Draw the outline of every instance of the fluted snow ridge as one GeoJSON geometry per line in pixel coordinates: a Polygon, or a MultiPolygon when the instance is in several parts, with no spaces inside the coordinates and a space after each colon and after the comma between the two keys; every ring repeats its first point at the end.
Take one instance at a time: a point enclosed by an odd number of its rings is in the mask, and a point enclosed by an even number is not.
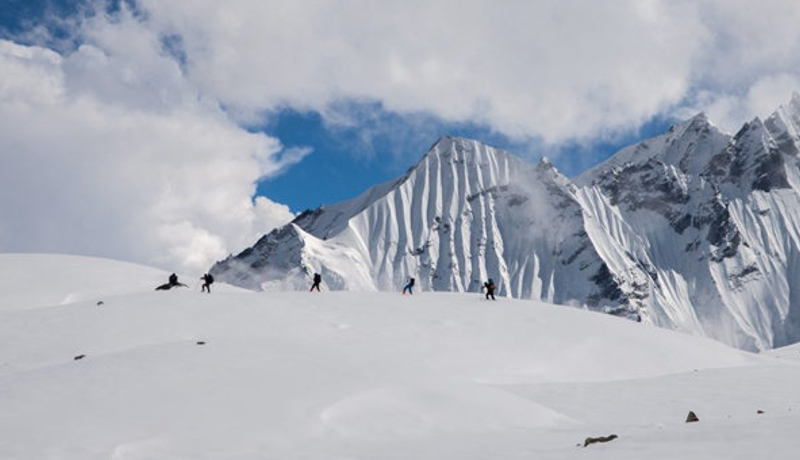
{"type": "Polygon", "coordinates": [[[300,267],[293,275],[326,271],[338,281],[329,287],[341,289],[363,288],[385,290],[399,289],[409,277],[415,277],[420,289],[478,292],[487,278],[493,278],[499,286],[498,294],[522,298],[539,298],[558,303],[584,304],[636,318],[639,312],[623,304],[617,283],[587,237],[580,206],[574,197],[575,187],[547,161],[531,165],[512,155],[473,140],[446,137],[438,141],[425,156],[400,179],[374,187],[355,199],[301,214],[291,225],[295,230],[277,229],[250,249],[215,266],[213,270],[223,280],[247,287],[273,288],[275,271],[263,267],[300,267]],[[333,270],[330,255],[345,248],[351,252],[352,268],[333,270]],[[285,242],[284,234],[295,235],[296,243],[285,242]],[[273,248],[283,248],[285,254],[277,254],[273,248]]]}

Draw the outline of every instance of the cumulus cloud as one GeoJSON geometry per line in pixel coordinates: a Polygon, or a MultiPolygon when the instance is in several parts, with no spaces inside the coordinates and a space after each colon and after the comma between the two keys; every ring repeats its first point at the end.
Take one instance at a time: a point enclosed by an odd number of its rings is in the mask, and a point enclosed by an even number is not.
{"type": "Polygon", "coordinates": [[[174,3],[145,0],[139,3],[150,13],[150,24],[163,34],[181,35],[188,59],[187,70],[197,85],[232,105],[253,110],[283,104],[325,112],[327,107],[344,98],[380,101],[387,110],[405,113],[425,111],[449,121],[480,121],[510,136],[540,136],[553,142],[609,127],[639,123],[685,94],[698,41],[706,40],[706,32],[689,2],[642,2],[637,0],[540,2],[430,1],[312,2],[234,1],[222,2],[198,0],[190,10],[174,3]]]}
{"type": "Polygon", "coordinates": [[[800,92],[800,75],[785,73],[769,74],[756,79],[747,87],[744,94],[706,90],[700,93],[692,105],[682,107],[676,115],[680,118],[687,118],[693,114],[701,111],[705,112],[714,123],[730,132],[736,131],[743,123],[756,117],[763,119],[767,117],[779,107],[786,104],[791,94],[800,92]]]}
{"type": "Polygon", "coordinates": [[[800,3],[784,0],[769,0],[761,2],[751,2],[744,0],[705,0],[696,3],[696,16],[707,31],[705,40],[697,45],[701,50],[694,63],[687,95],[675,105],[675,114],[682,118],[700,111],[706,112],[715,123],[729,131],[735,131],[745,122],[757,116],[766,117],[780,105],[787,103],[794,92],[800,91],[800,30],[796,26],[800,18],[800,3]]]}
{"type": "MultiPolygon", "coordinates": [[[[282,105],[322,112],[342,99],[379,101],[386,110],[402,113],[426,112],[451,122],[476,121],[514,138],[538,137],[549,143],[591,137],[608,131],[634,129],[655,116],[732,106],[752,108],[746,100],[765,79],[800,76],[800,28],[800,4],[791,0],[636,0],[533,2],[475,0],[332,2],[322,0],[294,2],[235,0],[223,2],[198,0],[188,9],[175,2],[142,0],[138,3],[148,14],[149,25],[162,34],[180,35],[190,77],[204,90],[247,113],[282,105]]],[[[743,122],[741,112],[720,113],[723,126],[743,122]]]]}
{"type": "Polygon", "coordinates": [[[252,243],[255,237],[292,218],[288,208],[263,198],[253,199],[256,181],[300,159],[305,152],[283,152],[279,142],[262,134],[249,132],[232,122],[213,99],[206,98],[185,78],[177,62],[163,53],[157,36],[148,32],[131,14],[114,18],[96,17],[82,30],[89,33],[80,47],[65,55],[43,48],[0,41],[0,154],[0,249],[7,251],[54,251],[109,256],[185,271],[201,271],[217,260],[252,243]]]}

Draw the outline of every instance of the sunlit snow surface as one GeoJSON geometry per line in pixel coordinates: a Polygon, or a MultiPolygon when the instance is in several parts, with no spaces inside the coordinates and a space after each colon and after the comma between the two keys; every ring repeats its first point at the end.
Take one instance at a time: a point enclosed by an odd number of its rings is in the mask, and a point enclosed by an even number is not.
{"type": "Polygon", "coordinates": [[[493,303],[476,294],[432,293],[287,292],[251,293],[215,283],[212,295],[199,292],[199,274],[180,274],[189,287],[165,292],[152,291],[169,273],[125,263],[81,257],[45,255],[0,255],[0,459],[63,460],[227,459],[582,459],[796,459],[800,444],[800,347],[787,347],[759,357],[710,341],[579,309],[500,298],[493,303]],[[584,438],[617,434],[612,442],[583,447],[584,438]],[[684,423],[690,409],[700,417],[699,423],[684,423]]]}

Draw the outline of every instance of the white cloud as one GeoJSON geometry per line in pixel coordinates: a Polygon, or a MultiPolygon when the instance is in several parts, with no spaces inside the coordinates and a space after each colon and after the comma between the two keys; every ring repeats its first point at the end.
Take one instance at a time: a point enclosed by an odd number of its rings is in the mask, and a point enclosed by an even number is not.
{"type": "Polygon", "coordinates": [[[763,120],[779,107],[788,103],[790,96],[794,93],[800,92],[800,76],[784,73],[764,76],[752,83],[743,95],[723,94],[707,92],[697,99],[698,105],[684,109],[681,113],[682,117],[687,117],[693,112],[701,110],[706,112],[715,123],[730,132],[736,132],[743,122],[759,117],[763,120]]]}
{"type": "Polygon", "coordinates": [[[687,108],[704,111],[728,98],[743,99],[764,77],[799,76],[800,55],[800,4],[791,0],[746,1],[742,0],[637,0],[534,2],[466,0],[448,1],[369,2],[210,0],[196,0],[189,9],[176,2],[144,0],[140,2],[149,13],[149,26],[164,33],[181,35],[187,53],[189,74],[199,87],[247,113],[282,104],[324,112],[331,103],[347,98],[380,101],[386,109],[402,113],[429,112],[450,121],[480,121],[512,137],[539,137],[555,143],[617,129],[633,129],[655,115],[687,108]]]}
{"type": "Polygon", "coordinates": [[[161,52],[158,40],[128,15],[111,23],[100,17],[85,26],[91,35],[86,44],[65,56],[46,49],[0,41],[0,160],[0,250],[70,252],[117,257],[184,271],[204,271],[215,261],[250,244],[258,236],[292,217],[287,207],[262,198],[253,201],[256,180],[284,168],[286,162],[298,161],[306,151],[292,151],[280,158],[281,144],[275,139],[245,130],[230,121],[212,100],[205,98],[184,78],[178,65],[161,52]]]}
{"type": "Polygon", "coordinates": [[[690,7],[671,3],[634,1],[592,2],[488,2],[484,1],[336,2],[198,1],[189,10],[171,2],[143,1],[143,5],[151,14],[150,25],[163,32],[182,35],[189,60],[188,71],[197,85],[232,105],[256,110],[281,104],[323,111],[342,97],[381,101],[388,110],[409,113],[425,110],[450,121],[481,121],[511,136],[542,136],[548,140],[559,140],[608,127],[640,122],[684,94],[696,43],[707,33],[697,21],[686,15],[690,7]]]}
{"type": "Polygon", "coordinates": [[[755,82],[749,89],[745,99],[746,105],[750,113],[761,117],[762,119],[768,116],[779,106],[788,103],[787,95],[800,91],[800,75],[782,74],[777,74],[764,77],[755,82]]]}
{"type": "Polygon", "coordinates": [[[738,130],[742,123],[756,117],[766,117],[780,105],[787,103],[794,92],[800,91],[800,30],[795,26],[800,20],[800,3],[784,0],[770,0],[759,2],[740,0],[706,0],[697,3],[697,16],[708,31],[708,39],[702,43],[702,51],[694,63],[689,94],[676,106],[675,113],[681,118],[698,111],[705,111],[716,124],[731,132],[738,130]]]}

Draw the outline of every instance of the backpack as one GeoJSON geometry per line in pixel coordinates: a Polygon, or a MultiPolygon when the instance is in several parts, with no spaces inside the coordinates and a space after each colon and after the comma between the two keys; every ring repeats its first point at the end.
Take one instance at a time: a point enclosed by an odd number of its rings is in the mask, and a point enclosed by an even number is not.
{"type": "Polygon", "coordinates": [[[409,283],[412,287],[415,283],[415,278],[411,277],[409,281],[409,283]]]}
{"type": "Polygon", "coordinates": [[[206,279],[207,284],[211,285],[214,281],[214,279],[212,275],[211,274],[207,274],[206,279]]]}
{"type": "Polygon", "coordinates": [[[315,273],[313,279],[315,283],[317,283],[321,282],[321,275],[319,273],[315,273]]]}

